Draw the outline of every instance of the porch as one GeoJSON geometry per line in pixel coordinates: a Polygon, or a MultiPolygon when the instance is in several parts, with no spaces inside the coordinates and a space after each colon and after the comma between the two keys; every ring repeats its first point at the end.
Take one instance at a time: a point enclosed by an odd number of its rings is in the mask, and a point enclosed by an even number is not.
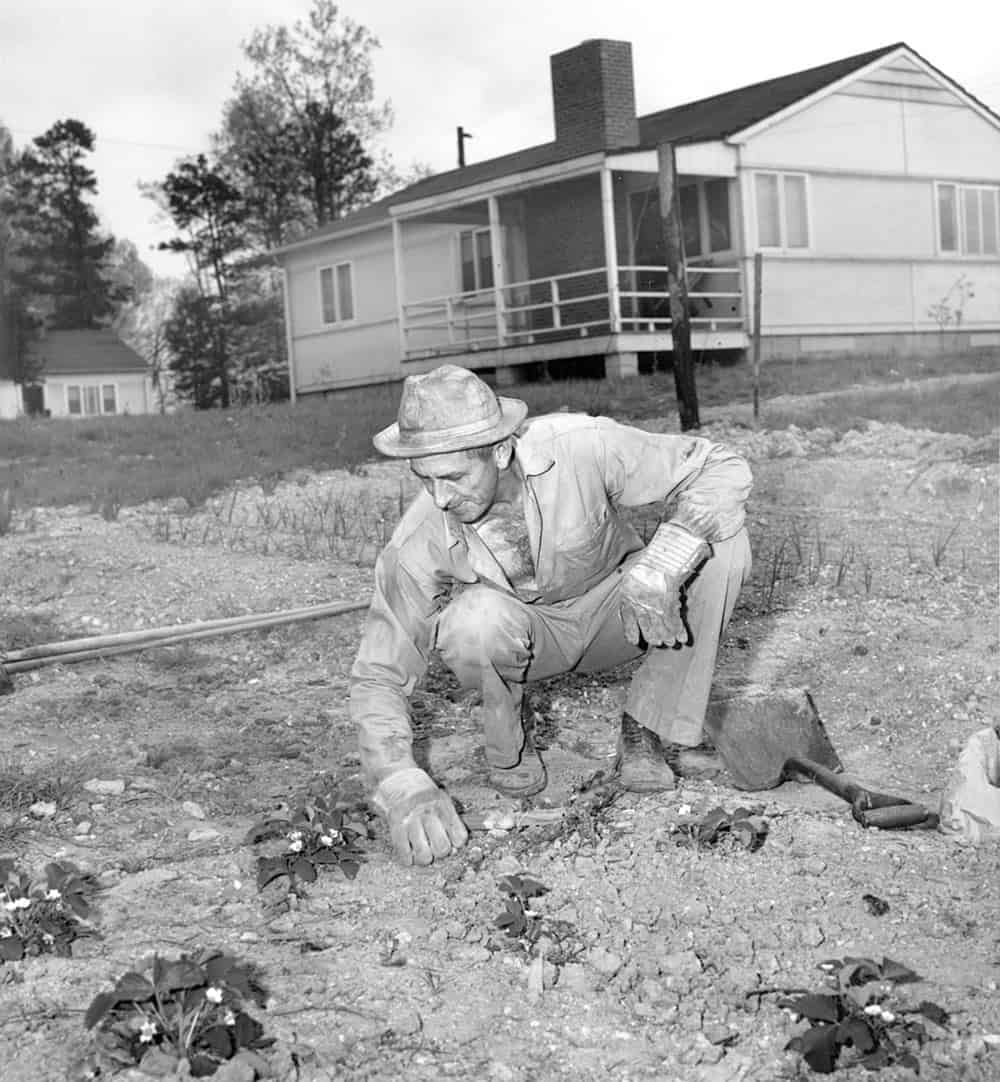
{"type": "MultiPolygon", "coordinates": [[[[617,367],[616,356],[672,351],[666,252],[660,216],[656,153],[595,157],[558,166],[542,175],[509,177],[499,188],[451,192],[447,200],[432,199],[393,210],[393,243],[401,361],[415,366],[447,356],[471,367],[504,367],[600,354],[609,357],[609,371],[617,367]]],[[[693,350],[745,349],[748,339],[737,198],[731,198],[733,163],[703,156],[689,161],[698,170],[677,177],[693,350]]]]}
{"type": "MultiPolygon", "coordinates": [[[[600,267],[408,302],[402,308],[403,359],[410,361],[454,355],[490,353],[490,358],[476,357],[478,364],[508,365],[609,352],[659,352],[673,349],[665,266],[627,265],[612,269],[600,267]]],[[[686,266],[692,347],[696,350],[739,349],[748,344],[744,326],[742,272],[739,265],[704,265],[686,266]]]]}

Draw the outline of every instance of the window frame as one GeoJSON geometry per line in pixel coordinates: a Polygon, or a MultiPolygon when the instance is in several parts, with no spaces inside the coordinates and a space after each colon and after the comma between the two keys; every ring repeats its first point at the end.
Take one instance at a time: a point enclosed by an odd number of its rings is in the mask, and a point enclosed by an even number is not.
{"type": "Polygon", "coordinates": [[[935,251],[941,257],[996,261],[1000,257],[1000,185],[984,183],[971,183],[954,180],[934,182],[934,215],[935,251]],[[965,194],[970,191],[978,192],[979,220],[979,251],[971,252],[966,249],[967,231],[965,194]],[[946,187],[953,190],[953,215],[952,224],[956,241],[955,248],[944,248],[942,233],[941,193],[946,187]],[[985,241],[986,216],[982,213],[985,193],[992,193],[993,199],[994,251],[985,251],[985,241]]]}
{"type": "Polygon", "coordinates": [[[353,267],[354,260],[342,260],[335,263],[321,265],[317,269],[317,281],[319,300],[320,323],[325,327],[347,326],[357,323],[357,300],[353,267]],[[351,315],[345,319],[341,311],[340,284],[340,271],[347,267],[347,280],[349,284],[351,307],[351,315]],[[329,272],[332,290],[332,305],[333,319],[327,319],[327,308],[324,297],[323,278],[324,272],[329,272]]]}
{"type": "Polygon", "coordinates": [[[458,230],[456,236],[457,269],[459,293],[463,295],[486,292],[495,288],[494,257],[491,228],[487,226],[475,226],[470,228],[458,230]],[[476,237],[484,235],[488,238],[490,245],[490,273],[491,281],[487,284],[482,284],[480,280],[480,273],[482,262],[476,237]],[[472,237],[472,264],[474,284],[472,289],[466,289],[463,272],[464,265],[463,254],[463,239],[466,235],[472,237]]]}
{"type": "Polygon", "coordinates": [[[751,176],[756,248],[761,250],[799,253],[812,250],[814,234],[812,216],[812,203],[809,174],[801,171],[793,171],[774,169],[754,169],[751,176]],[[761,226],[757,184],[757,177],[777,177],[779,243],[775,245],[761,243],[761,226]],[[785,193],[785,178],[801,179],[803,183],[804,209],[806,244],[793,246],[788,243],[788,234],[787,205],[785,193]]]}
{"type": "Polygon", "coordinates": [[[119,385],[115,382],[87,380],[64,384],[63,395],[67,416],[83,418],[98,416],[111,416],[120,414],[120,404],[119,385]],[[94,412],[87,409],[87,391],[95,392],[98,409],[94,412]],[[105,410],[105,391],[111,390],[115,408],[111,410],[105,410]],[[74,412],[71,407],[71,393],[74,389],[77,393],[80,408],[78,412],[74,412]]]}

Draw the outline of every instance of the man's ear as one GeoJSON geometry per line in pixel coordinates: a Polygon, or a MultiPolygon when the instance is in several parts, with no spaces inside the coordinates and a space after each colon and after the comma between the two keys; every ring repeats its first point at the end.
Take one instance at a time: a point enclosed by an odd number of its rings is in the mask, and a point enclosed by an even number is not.
{"type": "Polygon", "coordinates": [[[513,457],[513,442],[509,437],[495,445],[493,450],[495,462],[500,470],[508,468],[513,457]]]}

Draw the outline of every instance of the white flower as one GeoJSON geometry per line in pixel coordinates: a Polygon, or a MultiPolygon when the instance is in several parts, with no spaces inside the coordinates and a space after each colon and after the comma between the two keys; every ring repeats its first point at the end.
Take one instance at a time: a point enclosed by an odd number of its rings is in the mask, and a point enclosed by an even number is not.
{"type": "Polygon", "coordinates": [[[882,1020],[887,1023],[891,1023],[895,1021],[895,1016],[893,1012],[889,1010],[881,1010],[881,1016],[882,1020]]]}
{"type": "Polygon", "coordinates": [[[15,910],[15,905],[13,900],[8,900],[3,903],[5,911],[11,912],[15,910]]]}
{"type": "Polygon", "coordinates": [[[29,908],[31,904],[31,900],[26,897],[20,897],[12,901],[11,908],[15,910],[23,910],[29,908]]]}
{"type": "Polygon", "coordinates": [[[290,840],[289,849],[292,852],[300,852],[303,848],[303,843],[301,838],[290,840]]]}
{"type": "Polygon", "coordinates": [[[224,1024],[227,1026],[234,1026],[236,1021],[235,1015],[232,1010],[227,1010],[227,1011],[224,1017],[224,1024]]]}
{"type": "Polygon", "coordinates": [[[683,803],[678,806],[677,811],[678,814],[684,816],[690,815],[692,811],[692,805],[685,803],[683,803]]]}
{"type": "Polygon", "coordinates": [[[140,1028],[139,1040],[143,1043],[151,1043],[157,1032],[157,1026],[155,1022],[149,1019],[144,1020],[140,1028]]]}
{"type": "Polygon", "coordinates": [[[9,938],[13,936],[13,932],[12,929],[5,925],[0,926],[0,938],[9,938]]]}
{"type": "Polygon", "coordinates": [[[872,1003],[864,1006],[864,1013],[871,1016],[880,1015],[882,1014],[882,1007],[876,1003],[872,1003]]]}
{"type": "Polygon", "coordinates": [[[291,841],[301,840],[303,836],[302,831],[297,830],[293,830],[289,832],[288,836],[291,841]]]}
{"type": "Polygon", "coordinates": [[[208,1002],[215,1004],[221,1004],[223,997],[222,989],[216,986],[211,986],[206,990],[205,997],[208,1002]]]}
{"type": "Polygon", "coordinates": [[[57,888],[52,888],[47,891],[45,895],[45,900],[52,901],[56,901],[62,898],[61,892],[57,888]]]}

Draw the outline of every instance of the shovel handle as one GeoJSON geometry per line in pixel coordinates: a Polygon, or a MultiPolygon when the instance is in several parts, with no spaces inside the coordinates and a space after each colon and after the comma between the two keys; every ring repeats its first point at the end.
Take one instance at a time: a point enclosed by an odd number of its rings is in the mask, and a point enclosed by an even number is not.
{"type": "Polygon", "coordinates": [[[939,822],[939,816],[921,805],[908,802],[893,806],[886,806],[867,809],[860,809],[855,806],[852,813],[855,819],[866,828],[875,827],[882,829],[897,829],[914,828],[935,829],[939,822]]]}

